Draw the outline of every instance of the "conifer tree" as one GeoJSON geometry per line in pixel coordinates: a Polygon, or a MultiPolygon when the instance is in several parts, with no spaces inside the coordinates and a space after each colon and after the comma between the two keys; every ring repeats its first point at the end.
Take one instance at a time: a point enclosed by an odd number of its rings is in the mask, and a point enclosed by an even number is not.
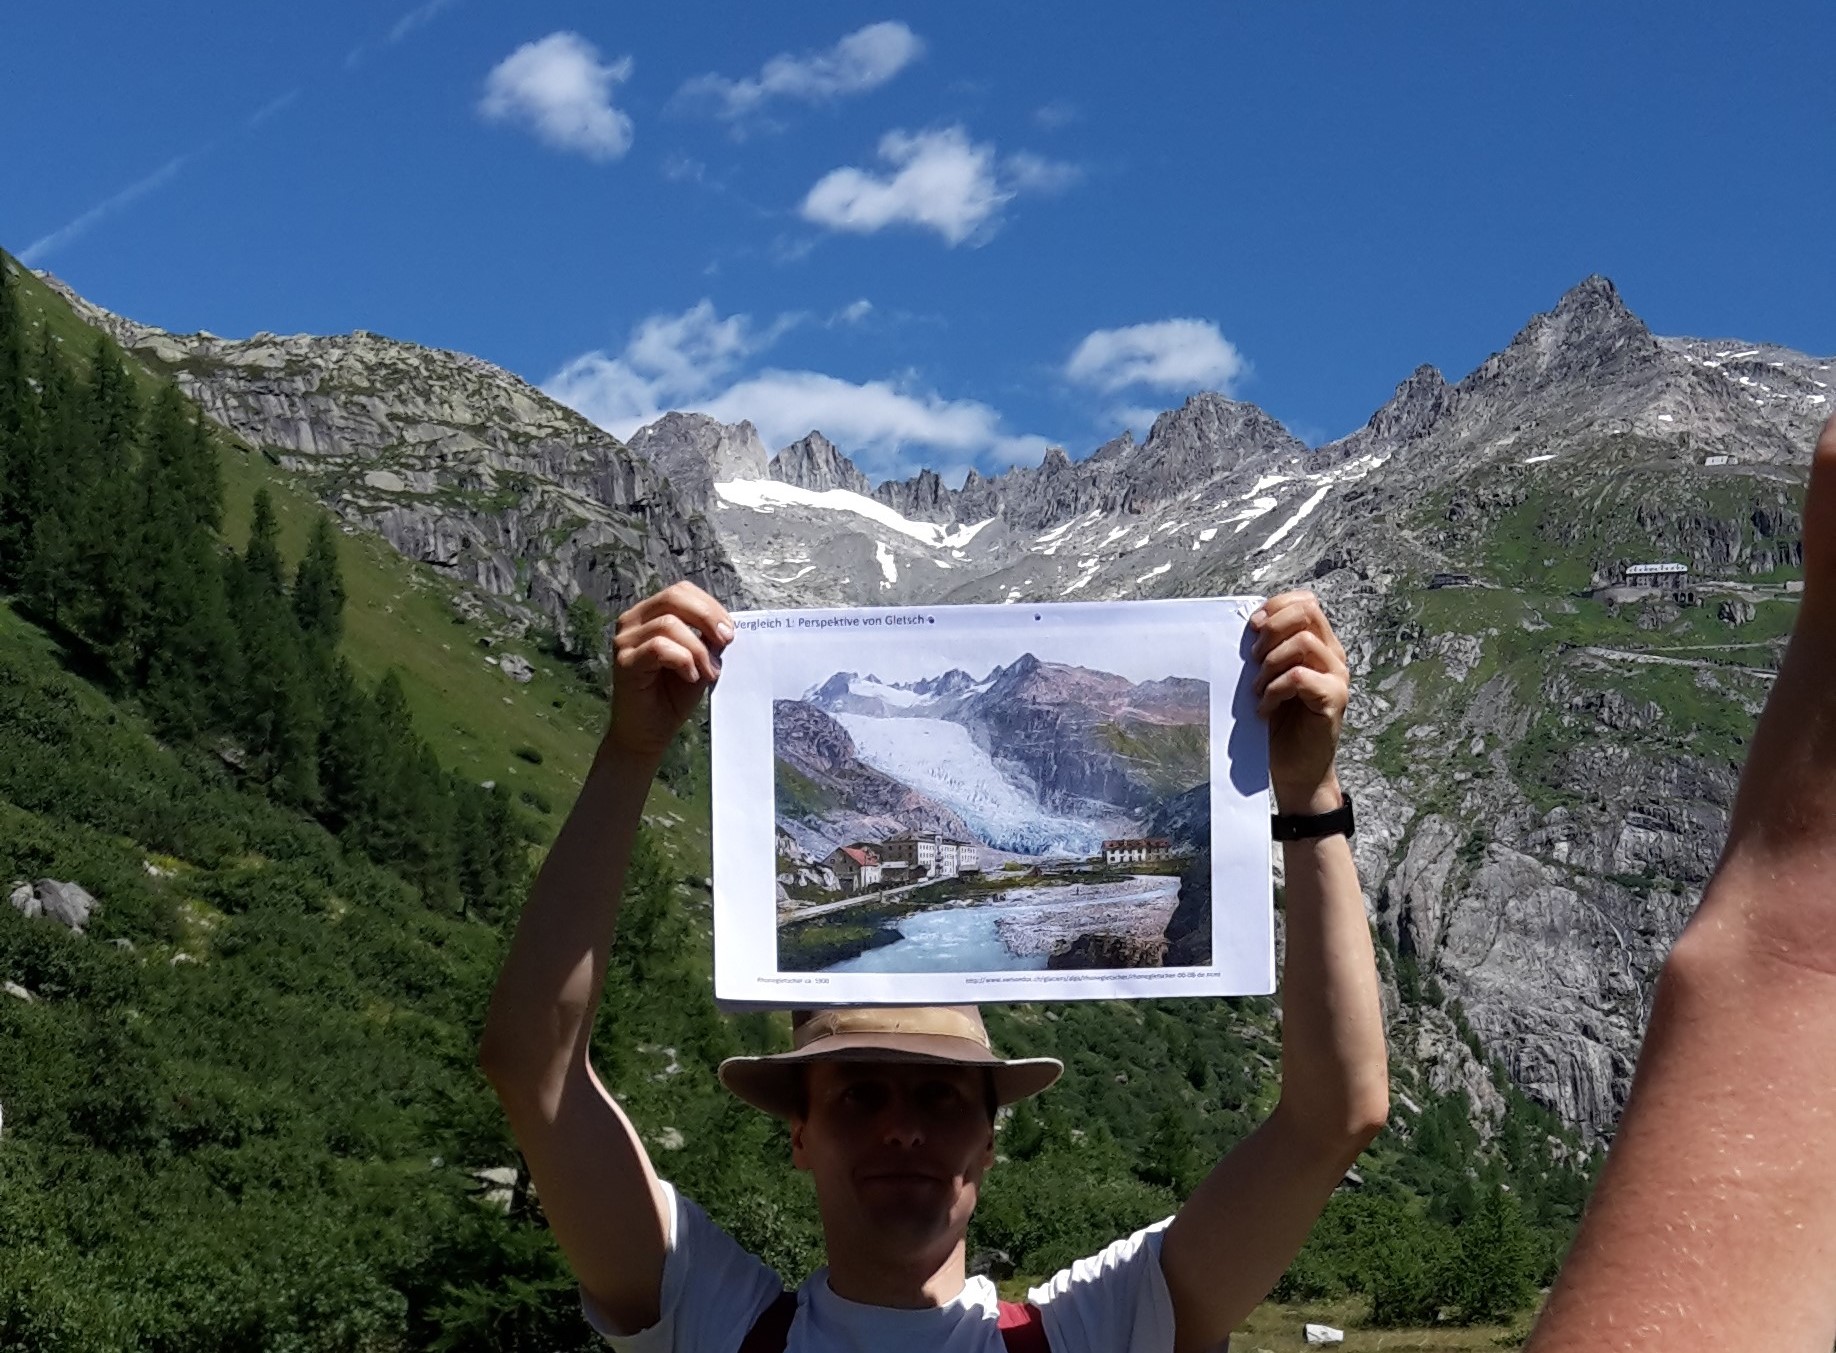
{"type": "Polygon", "coordinates": [[[230,569],[229,592],[241,642],[243,680],[233,701],[236,728],[251,758],[250,769],[288,802],[311,807],[319,798],[318,749],[319,718],[316,694],[308,675],[300,632],[287,592],[284,566],[279,547],[279,528],[269,493],[263,488],[255,496],[248,544],[236,567],[230,569]]]}
{"type": "Polygon", "coordinates": [[[72,538],[69,506],[75,495],[67,477],[66,456],[77,450],[75,432],[81,418],[76,397],[50,329],[44,328],[33,364],[35,414],[30,443],[21,442],[20,454],[10,469],[17,481],[9,484],[17,554],[15,581],[25,599],[43,616],[61,622],[63,606],[72,599],[72,538]]]}
{"type": "Polygon", "coordinates": [[[212,524],[221,518],[221,490],[213,454],[206,465],[199,450],[209,451],[200,425],[186,417],[183,398],[173,385],[163,386],[152,408],[141,472],[142,527],[139,542],[140,602],[139,683],[154,717],[170,735],[193,735],[224,723],[224,701],[239,681],[240,656],[229,612],[212,524]]]}
{"type": "Polygon", "coordinates": [[[0,252],[0,585],[11,585],[17,582],[18,555],[23,521],[16,500],[22,470],[36,451],[32,392],[26,377],[26,326],[18,300],[12,261],[0,252]]]}
{"type": "Polygon", "coordinates": [[[324,663],[336,649],[342,637],[342,613],[346,597],[338,556],[336,532],[329,517],[321,515],[315,522],[307,548],[296,573],[293,585],[292,603],[297,622],[308,647],[324,663]]]}
{"type": "Polygon", "coordinates": [[[353,847],[367,852],[370,848],[369,834],[383,796],[384,728],[375,700],[360,686],[344,659],[336,660],[324,697],[324,723],[320,746],[320,774],[327,825],[353,847]]]}
{"type": "MultiPolygon", "coordinates": [[[[9,256],[0,250],[0,457],[6,451],[8,439],[17,429],[25,396],[28,389],[26,382],[26,324],[19,302],[13,272],[15,266],[9,256]]],[[[4,467],[5,460],[0,458],[0,467],[4,467]]]]}
{"type": "Polygon", "coordinates": [[[1504,1322],[1531,1304],[1535,1294],[1535,1277],[1540,1266],[1536,1239],[1526,1223],[1516,1198],[1496,1186],[1483,1198],[1475,1214],[1458,1231],[1458,1252],[1454,1259],[1451,1287],[1460,1318],[1465,1323],[1504,1322]]]}
{"type": "Polygon", "coordinates": [[[93,479],[80,504],[79,527],[84,582],[90,598],[89,635],[110,669],[122,678],[136,667],[135,639],[141,628],[140,549],[144,503],[136,476],[141,414],[134,386],[117,345],[106,335],[98,335],[90,366],[87,404],[93,479]]]}

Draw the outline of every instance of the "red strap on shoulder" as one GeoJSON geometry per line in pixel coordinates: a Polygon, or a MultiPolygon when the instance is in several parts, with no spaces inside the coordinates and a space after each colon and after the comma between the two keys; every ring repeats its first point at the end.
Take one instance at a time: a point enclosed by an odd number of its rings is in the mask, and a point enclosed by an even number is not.
{"type": "Polygon", "coordinates": [[[1000,1301],[998,1325],[1007,1353],[1051,1353],[1039,1307],[1030,1303],[1000,1301]]]}
{"type": "Polygon", "coordinates": [[[738,1347],[737,1353],[784,1353],[788,1340],[788,1334],[798,1308],[796,1291],[785,1291],[773,1300],[758,1316],[738,1347]]]}

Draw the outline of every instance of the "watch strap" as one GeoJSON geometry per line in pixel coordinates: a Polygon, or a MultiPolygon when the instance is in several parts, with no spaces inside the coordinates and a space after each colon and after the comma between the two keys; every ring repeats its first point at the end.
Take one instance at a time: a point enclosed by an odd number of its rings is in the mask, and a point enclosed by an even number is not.
{"type": "Polygon", "coordinates": [[[1283,842],[1318,838],[1341,834],[1349,838],[1354,834],[1355,826],[1352,796],[1347,793],[1342,795],[1342,804],[1337,808],[1321,814],[1275,814],[1271,816],[1271,831],[1274,840],[1283,842]]]}

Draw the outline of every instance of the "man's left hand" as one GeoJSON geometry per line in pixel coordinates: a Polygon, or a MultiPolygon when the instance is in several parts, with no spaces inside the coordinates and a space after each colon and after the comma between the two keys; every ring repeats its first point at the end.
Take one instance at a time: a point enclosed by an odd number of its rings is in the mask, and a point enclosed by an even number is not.
{"type": "Polygon", "coordinates": [[[1258,713],[1269,722],[1271,782],[1280,811],[1305,814],[1330,811],[1342,802],[1333,764],[1349,696],[1349,668],[1345,652],[1336,637],[1315,594],[1296,589],[1271,598],[1249,618],[1255,638],[1251,656],[1262,664],[1253,688],[1259,700],[1258,713]]]}

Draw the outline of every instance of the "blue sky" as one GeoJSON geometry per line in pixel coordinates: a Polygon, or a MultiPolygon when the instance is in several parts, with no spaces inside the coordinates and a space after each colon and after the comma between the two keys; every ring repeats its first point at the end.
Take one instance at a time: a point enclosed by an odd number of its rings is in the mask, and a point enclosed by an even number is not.
{"type": "Polygon", "coordinates": [[[1036,459],[1049,441],[1079,454],[1203,387],[1257,402],[1313,443],[1353,430],[1420,361],[1458,379],[1585,274],[1604,272],[1658,332],[1773,341],[1823,354],[1835,351],[1836,9],[1826,3],[1728,4],[904,4],[601,4],[464,0],[299,6],[154,6],[97,0],[80,31],[54,6],[12,7],[0,77],[0,243],[112,309],[169,328],[232,334],[363,329],[479,354],[551,389],[620,433],[671,406],[754,419],[773,448],[819,426],[876,478],[928,464],[956,476],[1036,459]]]}

